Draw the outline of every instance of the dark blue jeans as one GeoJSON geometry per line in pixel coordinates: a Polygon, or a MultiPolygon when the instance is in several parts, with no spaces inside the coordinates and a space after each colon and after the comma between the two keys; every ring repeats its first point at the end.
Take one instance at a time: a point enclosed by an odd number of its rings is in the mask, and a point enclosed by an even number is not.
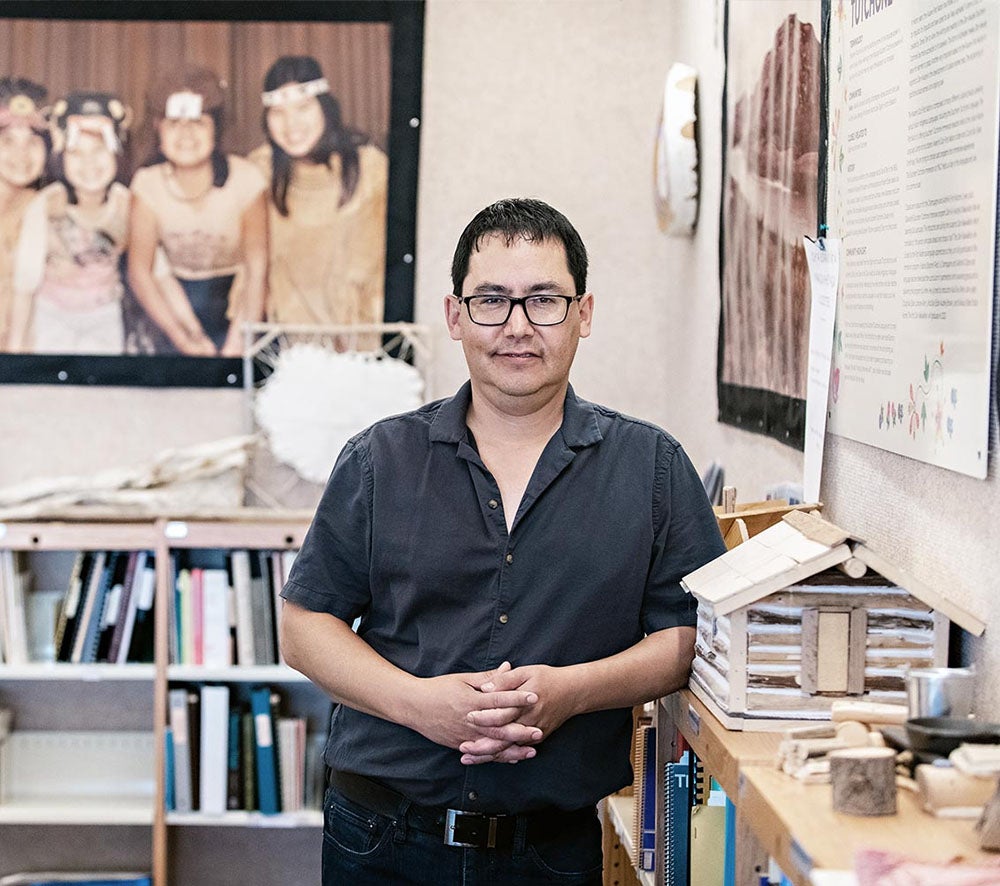
{"type": "Polygon", "coordinates": [[[574,831],[546,841],[528,842],[520,821],[512,850],[473,849],[444,845],[443,834],[432,834],[417,830],[406,823],[405,803],[398,816],[388,817],[372,812],[344,797],[333,788],[327,788],[324,805],[323,886],[515,886],[539,884],[565,884],[569,886],[601,886],[603,866],[601,828],[597,813],[574,831]]]}

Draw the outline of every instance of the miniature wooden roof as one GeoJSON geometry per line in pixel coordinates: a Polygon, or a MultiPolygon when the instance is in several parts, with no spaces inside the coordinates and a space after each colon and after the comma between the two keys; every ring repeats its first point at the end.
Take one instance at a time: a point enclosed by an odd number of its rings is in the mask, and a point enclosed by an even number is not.
{"type": "Polygon", "coordinates": [[[859,577],[869,567],[892,583],[901,587],[930,608],[938,611],[970,633],[980,636],[986,627],[983,622],[905,572],[838,527],[813,513],[793,511],[784,515],[781,521],[753,536],[704,566],[684,577],[681,584],[687,591],[712,605],[715,615],[726,615],[833,566],[841,565],[847,574],[859,577]]]}

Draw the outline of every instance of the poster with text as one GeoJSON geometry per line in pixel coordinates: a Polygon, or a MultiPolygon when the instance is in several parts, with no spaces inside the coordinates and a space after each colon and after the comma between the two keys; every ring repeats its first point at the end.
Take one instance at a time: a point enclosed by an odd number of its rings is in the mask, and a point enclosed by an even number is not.
{"type": "Polygon", "coordinates": [[[830,151],[828,219],[843,241],[828,428],[837,434],[974,477],[986,477],[990,402],[1000,67],[1000,5],[990,0],[833,0],[830,48],[830,151]]]}

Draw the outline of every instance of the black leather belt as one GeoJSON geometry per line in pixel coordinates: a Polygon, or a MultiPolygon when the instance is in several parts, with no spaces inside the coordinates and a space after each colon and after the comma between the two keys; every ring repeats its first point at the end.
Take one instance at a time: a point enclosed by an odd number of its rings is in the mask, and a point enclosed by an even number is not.
{"type": "Polygon", "coordinates": [[[526,821],[525,837],[529,841],[566,832],[581,825],[596,814],[593,806],[570,811],[555,809],[541,810],[521,815],[476,813],[436,806],[426,806],[408,802],[404,796],[374,780],[352,773],[328,770],[328,783],[345,797],[370,811],[395,819],[406,802],[406,823],[417,830],[443,837],[444,844],[461,847],[509,850],[513,847],[518,821],[526,821]]]}

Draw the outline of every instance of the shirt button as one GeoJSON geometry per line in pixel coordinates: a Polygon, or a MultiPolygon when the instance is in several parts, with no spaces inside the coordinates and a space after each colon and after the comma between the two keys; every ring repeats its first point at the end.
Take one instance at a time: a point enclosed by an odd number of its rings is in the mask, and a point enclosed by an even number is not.
{"type": "Polygon", "coordinates": [[[509,619],[508,614],[504,613],[499,616],[499,622],[503,624],[507,623],[509,619]]]}
{"type": "Polygon", "coordinates": [[[511,564],[513,561],[513,555],[512,553],[508,553],[505,558],[506,562],[506,563],[511,564]]]}
{"type": "Polygon", "coordinates": [[[475,791],[470,791],[468,794],[468,798],[473,801],[477,800],[478,798],[478,793],[475,791]]]}
{"type": "Polygon", "coordinates": [[[490,499],[488,502],[488,507],[491,509],[496,509],[498,506],[498,501],[495,499],[490,499]]]}

